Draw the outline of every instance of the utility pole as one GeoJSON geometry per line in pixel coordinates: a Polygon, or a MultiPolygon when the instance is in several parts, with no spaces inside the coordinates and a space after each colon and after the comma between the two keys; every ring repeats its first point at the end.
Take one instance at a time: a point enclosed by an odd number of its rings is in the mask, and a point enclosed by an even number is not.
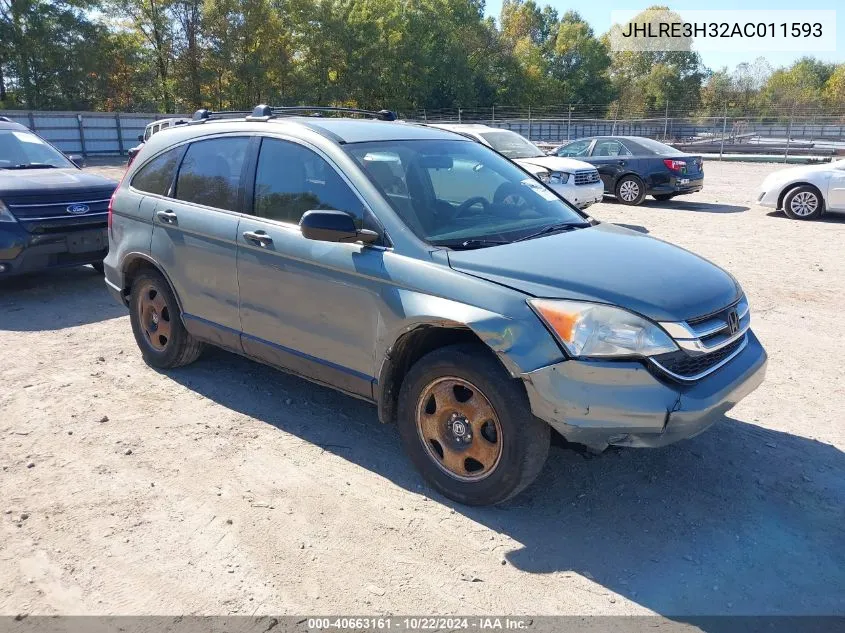
{"type": "Polygon", "coordinates": [[[727,116],[726,118],[727,112],[727,102],[725,102],[724,107],[723,127],[720,147],[719,160],[721,163],[723,155],[724,141],[726,132],[727,116]]]}
{"type": "Polygon", "coordinates": [[[571,128],[571,117],[573,108],[571,104],[569,104],[568,109],[567,131],[567,140],[570,140],[571,138],[570,132],[571,128]]]}
{"type": "Polygon", "coordinates": [[[668,131],[668,116],[669,102],[667,98],[665,108],[664,131],[663,137],[664,143],[667,139],[668,131]]]}

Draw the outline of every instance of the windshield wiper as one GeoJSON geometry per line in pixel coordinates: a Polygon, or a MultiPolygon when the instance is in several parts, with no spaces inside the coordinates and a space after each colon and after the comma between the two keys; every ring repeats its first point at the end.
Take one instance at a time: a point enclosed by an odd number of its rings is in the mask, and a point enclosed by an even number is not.
{"type": "Polygon", "coordinates": [[[457,240],[442,242],[432,242],[433,245],[438,246],[442,246],[458,250],[467,250],[501,245],[511,243],[511,241],[505,240],[481,239],[468,239],[464,240],[457,240]]]}
{"type": "Polygon", "coordinates": [[[31,163],[27,164],[20,164],[4,167],[4,169],[47,169],[56,168],[54,165],[42,163],[31,163]]]}
{"type": "Polygon", "coordinates": [[[541,230],[515,240],[513,242],[519,242],[524,241],[554,233],[582,228],[587,228],[592,225],[587,222],[569,222],[565,223],[559,223],[550,225],[545,227],[541,230]]]}

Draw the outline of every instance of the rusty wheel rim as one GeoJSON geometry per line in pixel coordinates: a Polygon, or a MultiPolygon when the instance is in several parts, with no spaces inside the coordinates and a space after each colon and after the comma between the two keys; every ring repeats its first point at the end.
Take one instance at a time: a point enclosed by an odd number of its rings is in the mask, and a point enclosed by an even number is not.
{"type": "Polygon", "coordinates": [[[502,437],[501,428],[496,412],[483,392],[470,382],[457,377],[444,377],[431,382],[421,391],[416,410],[416,423],[418,434],[429,457],[447,474],[462,481],[477,481],[490,475],[498,465],[502,452],[502,437]]]}
{"type": "Polygon", "coordinates": [[[163,294],[154,284],[148,282],[143,285],[139,293],[138,315],[141,328],[146,340],[152,348],[158,351],[165,351],[170,340],[172,331],[171,315],[163,294]]]}

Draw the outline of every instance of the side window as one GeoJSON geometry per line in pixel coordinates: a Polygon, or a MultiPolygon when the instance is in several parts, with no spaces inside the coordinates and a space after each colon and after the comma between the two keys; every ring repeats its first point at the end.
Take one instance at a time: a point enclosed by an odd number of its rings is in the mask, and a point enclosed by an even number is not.
{"type": "Polygon", "coordinates": [[[557,156],[565,157],[586,156],[588,150],[591,143],[590,139],[589,140],[575,141],[561,148],[557,152],[557,156]]]}
{"type": "Polygon", "coordinates": [[[603,140],[597,142],[592,155],[595,156],[608,156],[612,157],[617,156],[627,156],[631,155],[627,148],[618,141],[612,140],[603,140]]]}
{"type": "Polygon", "coordinates": [[[263,138],[258,160],[255,183],[254,214],[260,217],[296,224],[307,210],[324,209],[344,211],[354,215],[360,226],[363,207],[360,201],[331,165],[314,152],[297,144],[275,139],[263,138]]]}
{"type": "Polygon", "coordinates": [[[157,156],[142,167],[133,178],[131,186],[138,190],[143,192],[167,196],[178,166],[178,161],[182,148],[178,147],[157,156]]]}
{"type": "Polygon", "coordinates": [[[152,134],[152,126],[147,125],[145,128],[143,139],[145,141],[149,140],[149,139],[152,134]]]}
{"type": "Polygon", "coordinates": [[[175,197],[181,200],[226,210],[237,211],[237,207],[241,173],[250,137],[225,137],[194,142],[189,147],[182,162],[177,179],[175,197]]]}

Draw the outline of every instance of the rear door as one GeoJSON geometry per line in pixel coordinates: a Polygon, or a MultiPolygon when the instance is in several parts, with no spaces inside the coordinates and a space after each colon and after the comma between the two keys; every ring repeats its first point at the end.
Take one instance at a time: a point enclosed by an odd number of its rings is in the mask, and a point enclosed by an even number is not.
{"type": "Polygon", "coordinates": [[[350,213],[361,227],[377,229],[369,220],[363,202],[331,163],[316,151],[297,142],[268,137],[262,139],[255,172],[252,217],[242,219],[238,234],[238,269],[243,350],[250,355],[352,393],[372,397],[375,340],[380,321],[378,308],[387,276],[383,262],[384,248],[356,243],[337,243],[309,240],[302,236],[298,223],[305,210],[330,209],[350,213]]]}
{"type": "Polygon", "coordinates": [[[604,191],[614,193],[617,179],[623,174],[636,169],[635,160],[632,153],[621,141],[613,139],[597,139],[592,149],[591,154],[588,160],[591,164],[595,165],[604,184],[604,191]]]}
{"type": "Polygon", "coordinates": [[[186,328],[194,334],[223,346],[239,350],[240,322],[238,307],[237,248],[236,240],[242,200],[242,179],[250,136],[221,136],[193,142],[187,147],[169,196],[159,200],[154,212],[151,251],[153,257],[162,265],[181,303],[186,328]]]}

